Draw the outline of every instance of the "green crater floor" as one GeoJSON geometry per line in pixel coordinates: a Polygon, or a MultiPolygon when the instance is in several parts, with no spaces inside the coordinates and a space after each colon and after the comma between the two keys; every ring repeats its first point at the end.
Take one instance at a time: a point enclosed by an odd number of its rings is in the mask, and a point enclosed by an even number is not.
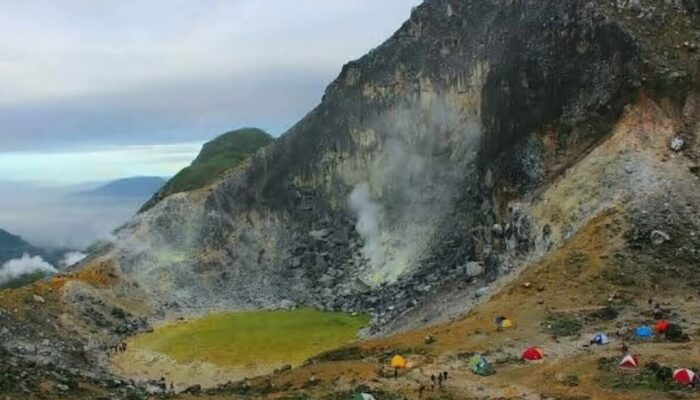
{"type": "Polygon", "coordinates": [[[206,362],[220,366],[265,365],[276,365],[282,363],[297,364],[318,353],[338,347],[354,340],[359,329],[370,321],[367,315],[353,316],[343,313],[319,311],[314,309],[303,308],[290,311],[261,311],[214,314],[198,319],[160,326],[150,333],[146,333],[133,338],[131,346],[164,354],[179,363],[206,362]]]}

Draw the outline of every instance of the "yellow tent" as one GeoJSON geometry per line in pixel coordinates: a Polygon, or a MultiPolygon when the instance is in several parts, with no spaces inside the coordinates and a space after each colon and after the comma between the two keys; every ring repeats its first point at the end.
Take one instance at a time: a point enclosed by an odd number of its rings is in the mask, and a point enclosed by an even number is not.
{"type": "Polygon", "coordinates": [[[405,358],[400,355],[395,355],[391,360],[391,367],[394,368],[406,368],[407,362],[405,358]]]}
{"type": "Polygon", "coordinates": [[[501,321],[500,326],[502,328],[511,328],[513,325],[512,321],[509,319],[505,319],[501,321]]]}

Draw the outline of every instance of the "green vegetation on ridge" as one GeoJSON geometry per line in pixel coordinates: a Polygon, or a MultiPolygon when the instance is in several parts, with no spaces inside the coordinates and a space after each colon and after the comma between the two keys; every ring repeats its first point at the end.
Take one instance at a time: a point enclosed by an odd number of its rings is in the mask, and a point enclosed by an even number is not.
{"type": "Polygon", "coordinates": [[[159,200],[171,194],[195,190],[206,186],[212,183],[224,172],[239,165],[258,150],[270,144],[273,140],[272,136],[260,129],[254,128],[243,128],[225,133],[206,143],[191,165],[183,169],[167,182],[154,198],[145,205],[144,209],[149,208],[159,200]]]}

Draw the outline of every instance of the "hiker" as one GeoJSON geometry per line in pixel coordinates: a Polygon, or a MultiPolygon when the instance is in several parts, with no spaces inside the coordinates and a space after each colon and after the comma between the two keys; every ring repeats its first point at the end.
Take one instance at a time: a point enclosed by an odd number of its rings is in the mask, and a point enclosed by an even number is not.
{"type": "Polygon", "coordinates": [[[170,387],[170,391],[173,395],[175,393],[174,384],[171,380],[170,387]]]}
{"type": "Polygon", "coordinates": [[[445,381],[447,381],[448,376],[448,372],[447,371],[443,371],[444,378],[442,379],[445,381]]]}
{"type": "Polygon", "coordinates": [[[651,307],[653,303],[653,299],[651,298],[649,298],[648,301],[648,305],[651,307]]]}
{"type": "Polygon", "coordinates": [[[394,371],[394,379],[396,380],[398,377],[398,368],[395,368],[394,371]]]}
{"type": "Polygon", "coordinates": [[[419,394],[419,398],[422,398],[423,394],[425,390],[425,386],[422,384],[421,383],[418,390],[419,394]]]}
{"type": "Polygon", "coordinates": [[[436,378],[434,374],[432,374],[431,377],[431,381],[433,385],[436,383],[436,378]]]}
{"type": "Polygon", "coordinates": [[[627,354],[629,349],[627,345],[623,341],[621,348],[622,349],[620,349],[623,354],[627,354]]]}
{"type": "Polygon", "coordinates": [[[438,376],[438,384],[441,388],[443,380],[443,376],[441,372],[438,376]]]}

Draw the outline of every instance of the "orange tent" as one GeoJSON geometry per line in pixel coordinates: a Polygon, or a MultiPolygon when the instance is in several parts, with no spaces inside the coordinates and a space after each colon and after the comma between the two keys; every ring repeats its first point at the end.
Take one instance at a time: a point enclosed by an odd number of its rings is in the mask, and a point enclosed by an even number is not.
{"type": "Polygon", "coordinates": [[[524,351],[522,355],[522,359],[529,361],[534,361],[541,360],[544,358],[544,354],[542,350],[540,348],[536,347],[530,347],[524,351]]]}
{"type": "Polygon", "coordinates": [[[407,364],[407,362],[405,358],[400,355],[395,355],[391,360],[391,364],[390,364],[392,368],[406,368],[407,364]]]}
{"type": "Polygon", "coordinates": [[[657,333],[661,333],[667,331],[669,327],[669,322],[665,320],[660,320],[655,326],[655,330],[657,333]]]}

